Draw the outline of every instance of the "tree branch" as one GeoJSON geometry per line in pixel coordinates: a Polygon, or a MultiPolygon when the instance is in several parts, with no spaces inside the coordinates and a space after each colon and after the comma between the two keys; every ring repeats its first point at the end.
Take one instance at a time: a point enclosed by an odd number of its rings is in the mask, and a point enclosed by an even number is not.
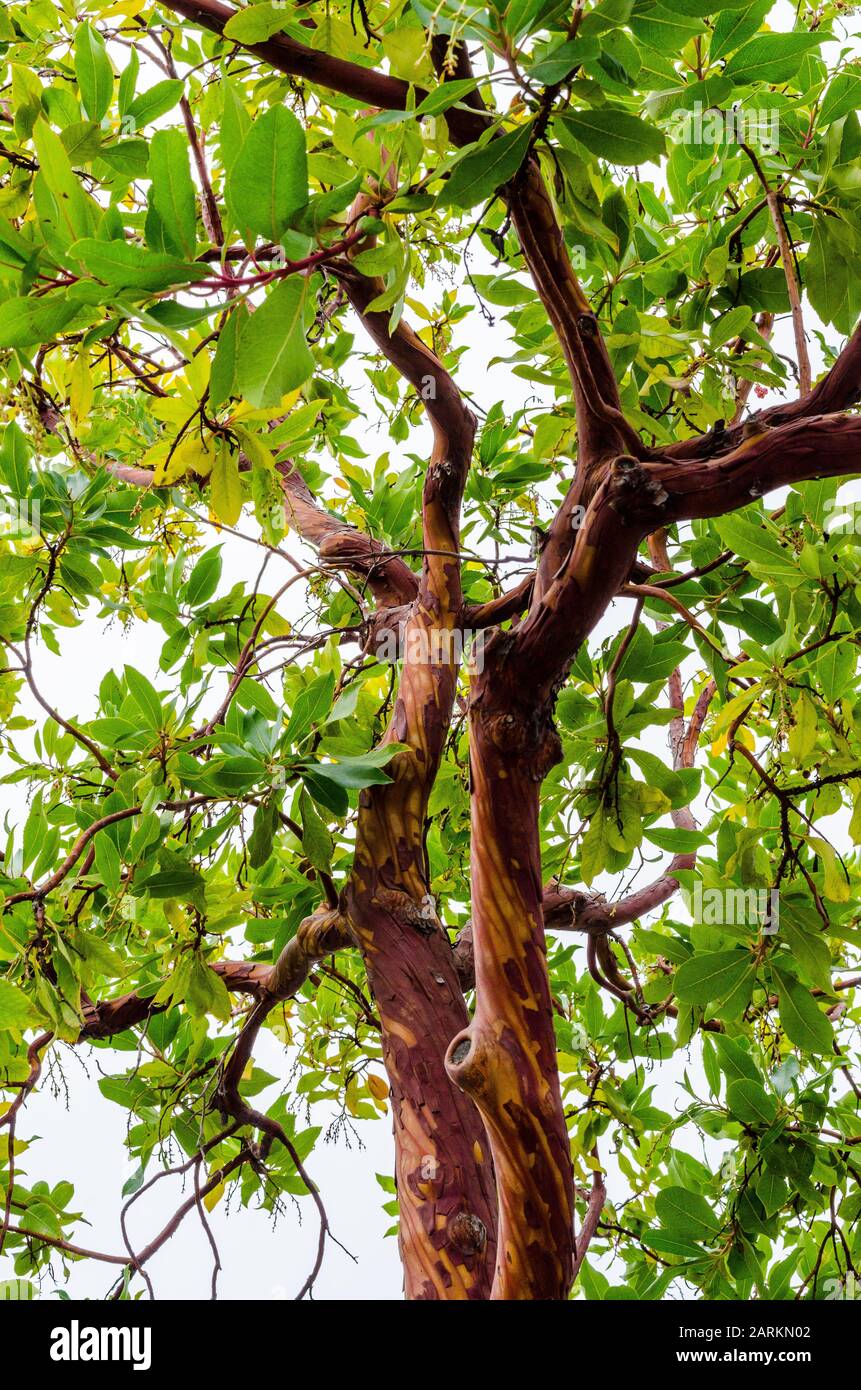
{"type": "MultiPolygon", "coordinates": [[[[859,323],[832,367],[812,389],[807,396],[773,406],[759,413],[756,420],[763,430],[844,411],[861,400],[861,323],[859,323]]],[[[710,435],[698,436],[653,452],[652,456],[674,461],[722,456],[738,449],[745,440],[745,426],[736,424],[716,438],[710,435]]]]}
{"type": "Polygon", "coordinates": [[[693,459],[682,464],[667,450],[667,462],[651,462],[642,466],[651,485],[668,494],[664,500],[654,490],[650,498],[642,494],[644,520],[650,530],[656,525],[726,514],[779,487],[817,478],[847,476],[861,472],[861,417],[827,414],[815,416],[798,415],[788,423],[771,428],[761,416],[762,432],[745,439],[732,452],[708,459],[693,459]]]}
{"type": "MultiPolygon", "coordinates": [[[[273,68],[288,75],[306,79],[317,85],[343,94],[369,106],[389,110],[406,110],[412,95],[417,106],[428,93],[397,77],[389,76],[372,67],[363,67],[301,44],[285,35],[276,35],[265,42],[252,45],[241,45],[243,49],[266,61],[273,68]]],[[[237,11],[215,0],[165,0],[163,7],[220,36],[227,23],[237,11]]],[[[488,121],[470,113],[452,109],[446,116],[450,131],[462,143],[470,143],[478,139],[486,128],[488,121]]]]}

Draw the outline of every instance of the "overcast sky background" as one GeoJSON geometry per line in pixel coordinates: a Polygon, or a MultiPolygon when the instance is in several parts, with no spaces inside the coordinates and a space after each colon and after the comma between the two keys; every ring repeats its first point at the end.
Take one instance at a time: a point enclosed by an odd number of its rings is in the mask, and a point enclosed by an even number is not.
{"type": "MultiPolygon", "coordinates": [[[[122,1187],[136,1166],[127,1163],[123,1140],[129,1112],[102,1097],[97,1085],[100,1064],[110,1072],[132,1065],[133,1055],[64,1046],[50,1051],[63,1073],[58,1093],[49,1072],[19,1121],[18,1138],[33,1141],[18,1163],[27,1182],[71,1180],[76,1187],[75,1209],[83,1211],[91,1225],[78,1224],[73,1238],[85,1246],[123,1254],[119,1223],[122,1187]]],[[[387,1198],[375,1180],[375,1173],[392,1174],[391,1119],[359,1122],[360,1153],[355,1139],[316,1146],[307,1166],[321,1189],[334,1234],[358,1258],[356,1263],[330,1242],[314,1296],[323,1299],[400,1299],[403,1285],[395,1240],[382,1238],[392,1219],[381,1209],[387,1198]]],[[[317,1238],[316,1214],[308,1198],[289,1206],[274,1230],[268,1213],[241,1208],[236,1195],[229,1203],[222,1201],[209,1217],[221,1254],[220,1297],[259,1300],[293,1298],[312,1264],[317,1238]]],[[[34,675],[46,698],[68,716],[86,719],[96,712],[98,686],[107,671],[131,664],[154,676],[165,633],[153,624],[137,622],[127,631],[98,622],[94,606],[79,628],[62,630],[62,659],[37,645],[34,675]]],[[[485,409],[501,398],[510,412],[538,397],[550,409],[553,397],[489,361],[503,351],[504,323],[489,327],[477,311],[458,329],[458,341],[471,343],[458,366],[458,382],[485,409]]],[[[199,1220],[193,1213],[148,1267],[159,1298],[208,1298],[212,1256],[199,1220]]],[[[192,1188],[179,1177],[165,1177],[133,1207],[128,1227],[134,1247],[141,1248],[160,1228],[192,1188]]],[[[113,1280],[110,1268],[91,1262],[74,1264],[67,1281],[60,1258],[54,1261],[56,1283],[76,1298],[102,1297],[113,1280]]],[[[259,565],[257,549],[230,536],[222,536],[224,568],[219,591],[226,592],[238,579],[251,583],[259,565]]],[[[695,1078],[700,1074],[695,1049],[653,1072],[656,1104],[672,1112],[681,1102],[677,1080],[685,1066],[695,1078]]],[[[265,1029],[256,1047],[256,1061],[281,1078],[289,1073],[291,1058],[265,1029]]],[[[18,785],[0,787],[0,814],[14,823],[26,815],[26,790],[18,785]]],[[[366,434],[354,429],[372,459],[391,444],[370,414],[366,434]]],[[[630,610],[630,600],[617,601],[592,638],[593,643],[614,630],[630,610]]],[[[776,326],[776,351],[793,357],[791,327],[786,319],[776,326]]],[[[608,1200],[626,1195],[628,1188],[611,1162],[608,1168],[608,1200]]],[[[774,28],[791,28],[793,8],[781,0],[770,17],[774,28]]],[[[298,585],[286,598],[285,617],[299,613],[298,585]]],[[[421,430],[402,449],[421,453],[428,432],[421,430]]],[[[644,745],[664,754],[664,731],[659,729],[644,745]]],[[[477,250],[471,261],[472,272],[494,269],[477,250]]],[[[818,342],[809,335],[814,374],[822,367],[818,342]]],[[[334,1115],[318,1105],[313,1120],[325,1128],[334,1115]]],[[[0,1258],[0,1279],[12,1277],[12,1260],[0,1258]]],[[[296,556],[309,555],[291,535],[285,544],[296,556]]],[[[22,699],[24,712],[42,717],[31,700],[22,699]]],[[[278,1094],[275,1088],[261,1097],[265,1108],[278,1094]]],[[[42,1296],[51,1296],[54,1283],[46,1278],[42,1296]]],[[[808,329],[819,326],[808,309],[808,329]]],[[[163,689],[168,681],[158,673],[155,680],[163,689]]],[[[610,880],[594,885],[610,891],[610,880]]],[[[244,516],[243,529],[255,529],[244,516]]],[[[364,341],[357,325],[357,347],[364,341]]]]}

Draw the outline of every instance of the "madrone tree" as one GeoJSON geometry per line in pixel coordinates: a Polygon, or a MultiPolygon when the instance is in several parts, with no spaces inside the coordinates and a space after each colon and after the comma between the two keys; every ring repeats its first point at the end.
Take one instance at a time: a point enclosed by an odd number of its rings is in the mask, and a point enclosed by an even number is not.
{"type": "Polygon", "coordinates": [[[319,1253],[298,1294],[311,1289],[332,1232],[314,1171],[308,1106],[340,1127],[391,1111],[398,1239],[408,1299],[565,1299],[572,1295],[818,1297],[842,1288],[859,1263],[857,901],[861,831],[861,706],[854,685],[861,621],[861,567],[852,512],[836,501],[840,480],[861,471],[861,290],[854,270],[861,248],[861,70],[843,3],[771,7],[767,0],[514,0],[485,7],[407,0],[274,0],[233,9],[215,0],[19,0],[0,12],[0,340],[4,530],[0,557],[4,782],[23,814],[7,814],[0,880],[0,1124],[4,1129],[0,1245],[21,1290],[84,1259],[111,1261],[106,1284],[120,1298],[144,1292],[154,1252],[222,1199],[277,1211],[295,1194],[319,1220],[319,1253]],[[100,1253],[84,1246],[71,1185],[39,1182],[39,1144],[25,1153],[28,1097],[57,1077],[71,1048],[97,1053],[103,1094],[129,1111],[130,1204],[168,1167],[190,1175],[182,1206],[149,1244],[100,1253]],[[118,662],[85,710],[39,678],[39,650],[58,652],[83,621],[105,633],[144,622],[164,638],[153,669],[118,662]],[[262,1028],[290,1047],[278,1078],[254,1063],[262,1028]],[[223,546],[246,557],[242,582],[221,581],[223,546]],[[680,1105],[654,1093],[663,1076],[681,1081],[680,1105]]]}

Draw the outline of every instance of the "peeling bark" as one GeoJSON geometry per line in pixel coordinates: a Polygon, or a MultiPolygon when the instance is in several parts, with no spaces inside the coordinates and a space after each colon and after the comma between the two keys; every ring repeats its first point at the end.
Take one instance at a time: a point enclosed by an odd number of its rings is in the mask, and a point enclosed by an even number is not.
{"type": "Polygon", "coordinates": [[[380,607],[369,622],[369,647],[393,629],[402,635],[406,656],[391,720],[382,742],[404,745],[388,766],[391,782],[366,789],[360,797],[353,870],[341,899],[352,936],[361,949],[380,1020],[393,1117],[400,1222],[399,1239],[408,1299],[487,1299],[496,1245],[495,1193],[487,1139],[478,1112],[447,1076],[444,1053],[451,1037],[467,1025],[468,1015],[450,943],[431,899],[424,838],[427,807],[450,724],[457,680],[456,644],[450,640],[441,659],[434,657],[440,639],[460,625],[462,604],[459,555],[459,516],[476,424],[444,366],[403,320],[391,334],[388,314],[367,311],[382,286],[343,261],[332,267],[361,321],[377,346],[422,396],[433,427],[434,442],[425,477],[422,506],[424,563],[419,577],[377,543],[324,512],[295,473],[284,476],[285,506],[294,525],[329,560],[365,577],[380,607]]]}
{"type": "Polygon", "coordinates": [[[477,1010],[471,1023],[450,1045],[447,1062],[450,1075],[475,1102],[488,1128],[498,1184],[499,1246],[492,1295],[494,1299],[565,1299],[572,1279],[574,1253],[572,1172],[568,1137],[561,1099],[542,917],[542,889],[538,827],[538,800],[541,780],[560,752],[547,712],[514,714],[504,670],[509,639],[500,633],[487,653],[484,671],[474,682],[471,703],[472,852],[471,861],[477,1010]]]}

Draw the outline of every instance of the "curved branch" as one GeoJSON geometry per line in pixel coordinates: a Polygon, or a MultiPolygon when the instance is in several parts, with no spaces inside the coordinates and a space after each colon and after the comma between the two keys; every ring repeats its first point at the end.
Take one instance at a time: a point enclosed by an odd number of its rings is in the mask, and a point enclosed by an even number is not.
{"type": "MultiPolygon", "coordinates": [[[[295,936],[285,944],[275,964],[221,960],[208,962],[209,966],[231,992],[251,994],[271,1005],[293,997],[304,982],[313,966],[325,957],[354,944],[343,918],[335,909],[322,908],[301,921],[295,936]]],[[[156,1003],[153,997],[133,991],[115,999],[88,1003],[84,1008],[84,1025],[77,1041],[102,1040],[143,1022],[170,1006],[156,1003]]]]}
{"type": "MultiPolygon", "coordinates": [[[[834,364],[807,395],[788,403],[772,406],[755,417],[763,429],[773,429],[817,416],[829,416],[848,409],[861,400],[861,321],[834,364]]],[[[745,427],[739,423],[719,434],[699,436],[667,447],[653,456],[675,461],[723,455],[738,449],[745,439],[745,427]]]]}
{"type": "Polygon", "coordinates": [[[411,602],[418,592],[418,578],[400,556],[392,555],[385,544],[367,535],[320,506],[301,474],[293,463],[278,463],[277,467],[285,500],[285,517],[302,538],[317,548],[321,562],[332,568],[344,568],[362,577],[380,607],[394,607],[411,602]]]}
{"type": "MultiPolygon", "coordinates": [[[[264,60],[279,72],[309,80],[317,85],[343,94],[372,107],[391,110],[406,110],[411,97],[418,106],[428,92],[399,78],[387,75],[374,68],[343,60],[322,51],[308,47],[280,33],[263,43],[240,46],[245,50],[264,60]]],[[[164,0],[163,7],[218,35],[222,34],[226,24],[238,11],[215,0],[164,0]]],[[[465,144],[477,140],[488,123],[476,114],[453,109],[445,114],[453,134],[465,144]]]]}
{"type": "Polygon", "coordinates": [[[602,1170],[596,1168],[593,1173],[592,1186],[583,1223],[575,1239],[575,1249],[573,1267],[573,1278],[576,1279],[597,1229],[606,1199],[606,1187],[602,1170]]]}
{"type": "MultiPolygon", "coordinates": [[[[645,476],[667,496],[654,505],[660,494],[653,494],[639,512],[648,530],[659,524],[724,515],[781,486],[819,478],[845,476],[861,472],[861,417],[835,414],[808,415],[800,412],[791,422],[771,428],[764,417],[758,418],[763,430],[741,442],[733,451],[716,457],[680,462],[667,451],[666,462],[654,461],[643,465],[645,476]]],[[[812,402],[815,391],[801,404],[812,402]]]]}
{"type": "Polygon", "coordinates": [[[382,742],[405,745],[387,767],[393,781],[366,789],[360,797],[354,866],[342,900],[361,947],[380,1021],[394,1119],[400,1219],[399,1237],[408,1298],[487,1298],[497,1228],[492,1175],[479,1113],[450,1082],[444,1066],[445,1045],[469,1020],[448,938],[434,911],[425,843],[427,808],[449,730],[460,662],[456,638],[463,608],[460,568],[460,507],[471,458],[476,421],[442,362],[403,320],[390,332],[389,316],[370,307],[384,287],[345,262],[334,267],[340,283],[374,343],[422,398],[433,429],[433,448],[424,479],[422,499],[423,560],[417,595],[406,611],[396,610],[403,624],[404,661],[394,711],[382,742]]]}

